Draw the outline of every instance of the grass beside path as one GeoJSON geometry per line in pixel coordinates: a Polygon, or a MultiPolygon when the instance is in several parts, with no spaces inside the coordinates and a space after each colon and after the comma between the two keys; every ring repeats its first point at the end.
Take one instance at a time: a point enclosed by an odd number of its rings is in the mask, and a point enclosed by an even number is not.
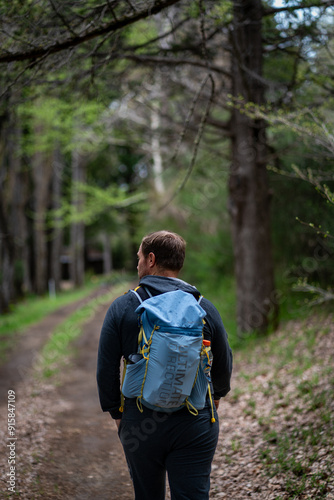
{"type": "Polygon", "coordinates": [[[59,292],[55,297],[50,297],[47,295],[40,297],[34,296],[30,296],[12,307],[12,311],[10,313],[2,315],[0,318],[0,336],[4,336],[19,332],[33,324],[39,321],[44,317],[61,307],[81,299],[87,296],[100,285],[92,282],[83,288],[59,292]]]}
{"type": "Polygon", "coordinates": [[[130,283],[123,282],[102,295],[93,299],[66,318],[53,332],[50,338],[43,348],[40,355],[37,363],[35,367],[38,374],[45,378],[50,378],[57,374],[61,369],[65,365],[70,361],[75,352],[72,342],[81,335],[83,327],[94,315],[99,307],[111,303],[117,297],[130,287],[130,283]]]}
{"type": "Polygon", "coordinates": [[[104,283],[112,285],[122,282],[125,283],[128,277],[116,276],[104,277],[100,279],[93,277],[89,279],[84,287],[60,292],[54,298],[47,295],[41,297],[35,296],[30,296],[13,306],[11,313],[0,315],[0,364],[4,361],[8,350],[14,346],[19,334],[23,333],[25,329],[38,322],[48,315],[60,308],[69,305],[87,297],[104,283]]]}

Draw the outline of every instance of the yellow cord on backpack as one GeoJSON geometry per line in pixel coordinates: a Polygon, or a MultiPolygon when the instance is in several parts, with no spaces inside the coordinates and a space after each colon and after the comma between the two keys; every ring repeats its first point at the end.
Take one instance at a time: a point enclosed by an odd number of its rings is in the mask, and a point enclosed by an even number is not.
{"type": "Polygon", "coordinates": [[[214,410],[213,403],[214,405],[211,392],[210,382],[208,385],[208,387],[209,397],[211,405],[212,413],[211,423],[214,423],[216,420],[214,416],[214,410]]]}
{"type": "Polygon", "coordinates": [[[186,398],[185,403],[186,406],[188,410],[192,415],[197,416],[198,414],[198,410],[189,402],[188,398],[186,398]]]}
{"type": "MultiPolygon", "coordinates": [[[[121,387],[122,387],[124,382],[125,376],[126,371],[127,363],[125,359],[123,359],[123,367],[122,382],[121,387]]],[[[122,414],[124,410],[124,396],[122,392],[121,393],[121,405],[119,409],[119,410],[122,414]]]]}
{"type": "Polygon", "coordinates": [[[138,396],[136,399],[136,403],[138,408],[141,413],[143,413],[143,409],[141,400],[141,396],[138,396]]]}

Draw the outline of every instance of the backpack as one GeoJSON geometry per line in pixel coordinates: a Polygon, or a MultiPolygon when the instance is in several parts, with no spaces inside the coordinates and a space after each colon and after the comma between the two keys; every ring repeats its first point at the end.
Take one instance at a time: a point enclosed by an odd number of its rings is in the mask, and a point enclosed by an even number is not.
{"type": "MultiPolygon", "coordinates": [[[[130,291],[135,293],[140,303],[136,310],[139,316],[140,328],[137,353],[130,355],[123,372],[122,397],[136,398],[138,408],[142,412],[142,405],[154,410],[168,412],[173,412],[185,407],[195,415],[204,407],[208,390],[212,408],[212,422],[214,418],[210,381],[204,371],[207,367],[209,358],[208,353],[208,348],[203,345],[203,332],[205,312],[198,301],[189,293],[179,290],[164,293],[152,297],[146,288],[145,290],[150,297],[144,301],[137,292],[138,288],[130,291]]],[[[124,405],[122,400],[121,412],[124,405]]]]}

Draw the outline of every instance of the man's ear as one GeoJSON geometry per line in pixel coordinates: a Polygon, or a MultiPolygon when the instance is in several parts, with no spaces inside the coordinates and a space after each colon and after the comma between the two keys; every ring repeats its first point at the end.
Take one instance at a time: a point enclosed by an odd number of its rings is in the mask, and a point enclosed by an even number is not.
{"type": "Polygon", "coordinates": [[[156,262],[155,254],[152,252],[150,252],[148,256],[148,260],[149,264],[150,267],[154,267],[156,262]]]}

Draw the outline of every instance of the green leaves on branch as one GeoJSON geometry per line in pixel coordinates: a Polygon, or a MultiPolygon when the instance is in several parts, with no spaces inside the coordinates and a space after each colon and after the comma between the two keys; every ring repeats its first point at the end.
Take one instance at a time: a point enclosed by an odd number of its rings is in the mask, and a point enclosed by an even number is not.
{"type": "MultiPolygon", "coordinates": [[[[294,139],[294,143],[301,143],[300,148],[301,157],[297,157],[301,166],[291,163],[281,167],[283,161],[279,163],[279,167],[268,165],[268,170],[284,176],[304,181],[311,185],[321,196],[327,204],[334,205],[334,197],[333,186],[334,178],[331,164],[334,159],[334,122],[326,107],[313,110],[303,108],[293,112],[282,109],[274,110],[269,106],[258,106],[253,103],[247,103],[242,96],[234,97],[230,96],[229,106],[233,107],[246,116],[254,120],[262,120],[268,123],[268,134],[286,133],[291,135],[294,139]],[[308,162],[304,162],[306,154],[308,162]]],[[[334,290],[330,288],[326,289],[316,284],[310,283],[306,279],[300,281],[293,287],[294,291],[309,293],[313,297],[307,302],[310,306],[323,304],[334,300],[334,290]]],[[[334,237],[330,230],[322,228],[322,225],[311,222],[304,222],[301,218],[295,217],[299,223],[311,229],[319,237],[326,239],[333,239],[334,237]]]]}
{"type": "Polygon", "coordinates": [[[108,188],[104,189],[94,186],[87,185],[83,183],[78,182],[73,184],[72,190],[75,190],[75,197],[79,203],[73,203],[63,199],[62,204],[60,208],[50,212],[51,218],[51,225],[54,227],[65,227],[75,223],[83,222],[86,225],[90,225],[97,221],[101,216],[110,215],[115,212],[129,207],[147,200],[147,195],[142,192],[130,196],[125,190],[113,185],[108,188]]]}
{"type": "MultiPolygon", "coordinates": [[[[332,204],[334,204],[334,194],[326,184],[322,184],[319,178],[315,176],[314,172],[309,168],[305,174],[301,169],[294,164],[291,166],[297,177],[312,184],[316,189],[325,199],[332,204]]],[[[334,177],[330,180],[334,180],[334,177]]]]}
{"type": "Polygon", "coordinates": [[[49,96],[46,98],[33,99],[19,106],[19,116],[29,131],[24,140],[22,148],[27,154],[32,155],[37,151],[47,153],[53,151],[55,144],[59,144],[64,153],[79,150],[84,153],[89,153],[98,149],[101,143],[106,140],[107,131],[103,122],[105,118],[106,111],[102,104],[96,101],[90,101],[78,100],[70,102],[63,99],[49,96]]]}
{"type": "MultiPolygon", "coordinates": [[[[287,112],[281,109],[273,111],[269,106],[259,106],[253,103],[247,102],[242,96],[236,97],[229,96],[228,106],[237,108],[241,112],[253,119],[261,119],[266,121],[270,126],[275,127],[280,126],[297,134],[303,140],[313,147],[320,147],[326,159],[334,160],[334,123],[327,120],[320,112],[316,114],[313,110],[303,109],[293,112],[287,112]]],[[[268,170],[292,177],[296,177],[308,182],[314,186],[318,192],[332,204],[334,204],[334,194],[329,187],[324,182],[324,178],[334,182],[333,174],[326,172],[315,172],[309,168],[304,171],[296,165],[292,163],[291,168],[293,173],[284,171],[270,165],[268,166],[268,170]]]]}
{"type": "Polygon", "coordinates": [[[272,109],[270,105],[260,106],[251,102],[247,102],[243,96],[236,97],[228,95],[227,105],[239,110],[239,112],[246,115],[252,119],[261,119],[267,122],[271,126],[276,127],[281,126],[290,130],[296,133],[304,140],[311,139],[315,144],[324,148],[331,157],[334,157],[334,122],[329,120],[326,111],[320,110],[316,112],[307,108],[302,108],[296,111],[289,112],[283,109],[272,109]]]}
{"type": "Polygon", "coordinates": [[[299,281],[296,285],[293,286],[293,291],[298,292],[307,292],[313,294],[314,298],[310,301],[308,303],[309,306],[313,306],[323,304],[334,300],[334,291],[329,288],[326,290],[320,287],[309,284],[306,279],[304,279],[299,281]]]}
{"type": "Polygon", "coordinates": [[[332,236],[328,230],[324,231],[325,230],[322,230],[321,226],[316,226],[316,225],[312,223],[308,223],[303,221],[298,217],[296,217],[296,220],[300,223],[313,229],[317,232],[318,235],[322,235],[325,238],[329,237],[330,238],[334,238],[334,236],[332,236]]]}

